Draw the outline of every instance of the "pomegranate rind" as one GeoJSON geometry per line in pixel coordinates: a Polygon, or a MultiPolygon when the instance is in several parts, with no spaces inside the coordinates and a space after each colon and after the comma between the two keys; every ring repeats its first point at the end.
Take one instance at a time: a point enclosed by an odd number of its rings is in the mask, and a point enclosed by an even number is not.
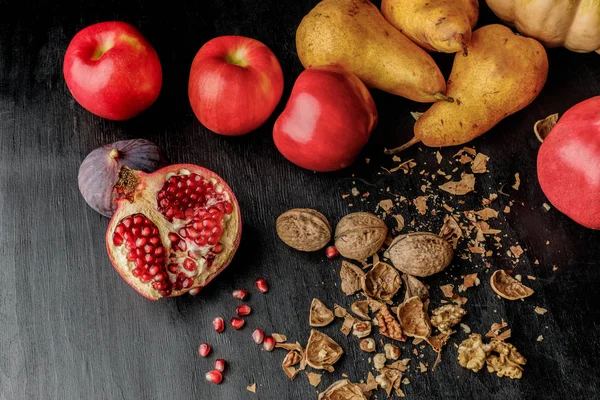
{"type": "Polygon", "coordinates": [[[151,283],[144,283],[133,275],[129,266],[122,266],[119,262],[123,257],[112,243],[112,238],[116,227],[123,218],[136,213],[143,213],[157,225],[164,246],[168,249],[171,244],[168,234],[172,232],[164,216],[158,211],[157,194],[161,189],[165,181],[164,177],[170,174],[176,174],[183,170],[198,174],[206,180],[213,178],[222,186],[223,192],[227,193],[232,204],[233,209],[225,226],[220,241],[223,245],[223,251],[217,254],[210,267],[194,277],[194,282],[190,287],[179,290],[174,289],[168,297],[173,297],[182,295],[193,289],[199,289],[205,286],[229,265],[239,246],[242,229],[242,223],[241,214],[236,196],[225,180],[211,170],[192,164],[175,164],[160,169],[152,173],[137,172],[140,179],[140,183],[135,191],[118,200],[118,206],[109,224],[106,235],[106,245],[108,254],[112,264],[121,277],[141,295],[151,300],[157,300],[163,297],[159,291],[153,288],[151,283]],[[160,220],[164,223],[155,223],[160,220]]]}

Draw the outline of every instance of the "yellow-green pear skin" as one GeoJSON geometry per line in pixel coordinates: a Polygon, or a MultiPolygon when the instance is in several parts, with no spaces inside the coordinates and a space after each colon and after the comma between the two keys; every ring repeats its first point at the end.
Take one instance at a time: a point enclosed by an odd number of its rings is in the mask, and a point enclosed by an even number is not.
{"type": "Polygon", "coordinates": [[[488,131],[506,117],[526,107],[537,97],[545,84],[548,73],[548,59],[544,47],[534,39],[516,35],[508,28],[502,25],[495,24],[486,26],[474,31],[467,56],[457,52],[449,79],[447,95],[453,98],[454,102],[436,102],[417,121],[414,128],[415,138],[432,147],[460,145],[468,142],[488,131]]]}
{"type": "Polygon", "coordinates": [[[471,39],[472,31],[477,21],[479,13],[479,5],[478,0],[382,0],[381,9],[383,15],[389,22],[415,43],[427,50],[448,53],[454,53],[465,50],[471,39]]]}
{"type": "Polygon", "coordinates": [[[419,102],[432,102],[446,91],[445,78],[431,56],[388,23],[375,5],[367,0],[322,0],[303,19],[296,32],[296,45],[299,58],[305,68],[335,64],[342,67],[358,76],[366,85],[419,102]]]}

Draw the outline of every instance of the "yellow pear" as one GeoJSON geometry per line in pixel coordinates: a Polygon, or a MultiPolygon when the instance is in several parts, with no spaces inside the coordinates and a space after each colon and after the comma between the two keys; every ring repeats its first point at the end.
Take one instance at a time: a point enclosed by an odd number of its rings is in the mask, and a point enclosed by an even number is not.
{"type": "Polygon", "coordinates": [[[387,20],[415,43],[428,50],[449,53],[455,53],[461,51],[465,51],[471,39],[472,31],[478,19],[479,9],[478,0],[382,0],[381,11],[387,20]]]}
{"type": "Polygon", "coordinates": [[[420,102],[432,102],[438,99],[445,99],[445,80],[439,69],[431,57],[386,21],[375,5],[367,0],[323,0],[304,17],[296,33],[296,43],[298,55],[305,68],[335,64],[355,73],[367,86],[376,88],[420,102]]]}
{"type": "Polygon", "coordinates": [[[498,24],[485,26],[474,31],[467,56],[457,52],[449,79],[447,95],[453,98],[455,102],[438,102],[432,105],[417,121],[414,127],[414,138],[404,145],[396,149],[386,150],[386,153],[391,154],[401,151],[413,144],[421,142],[428,146],[435,147],[451,146],[464,144],[485,133],[506,117],[524,108],[534,100],[543,88],[548,74],[548,59],[544,48],[537,40],[516,35],[507,27],[498,24]]]}

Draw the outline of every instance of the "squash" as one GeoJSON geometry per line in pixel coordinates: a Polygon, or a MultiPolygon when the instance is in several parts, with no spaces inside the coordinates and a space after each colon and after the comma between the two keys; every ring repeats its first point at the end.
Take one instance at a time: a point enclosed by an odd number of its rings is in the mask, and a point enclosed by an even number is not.
{"type": "Polygon", "coordinates": [[[595,51],[600,53],[600,0],[486,0],[488,5],[498,17],[507,23],[514,26],[523,34],[537,39],[549,47],[563,46],[575,52],[588,52],[595,51]]]}

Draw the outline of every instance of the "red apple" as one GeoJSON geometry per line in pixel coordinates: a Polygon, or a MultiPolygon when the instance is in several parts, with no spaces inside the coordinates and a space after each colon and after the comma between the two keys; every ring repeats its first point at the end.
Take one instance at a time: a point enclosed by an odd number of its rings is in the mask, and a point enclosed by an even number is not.
{"type": "Polygon", "coordinates": [[[134,117],[149,107],[158,97],[162,83],[162,73],[159,59],[155,51],[136,28],[124,22],[102,22],[87,27],[78,32],[69,44],[64,59],[63,72],[66,83],[75,100],[83,107],[94,114],[112,120],[124,120],[134,117]]]}
{"type": "Polygon", "coordinates": [[[365,85],[353,74],[335,66],[308,69],[301,73],[296,81],[285,109],[275,123],[273,133],[275,145],[284,157],[296,165],[311,170],[324,172],[338,170],[351,165],[368,140],[377,123],[378,116],[374,101],[365,85]]]}
{"type": "Polygon", "coordinates": [[[281,97],[283,90],[283,74],[277,58],[267,46],[256,40],[240,36],[221,36],[213,39],[203,45],[194,58],[191,69],[188,88],[188,94],[193,111],[202,124],[212,131],[224,135],[236,136],[251,132],[263,124],[273,112],[281,97]]]}
{"type": "Polygon", "coordinates": [[[568,216],[576,222],[591,229],[600,229],[600,95],[584,101],[574,106],[566,112],[551,131],[544,141],[538,154],[537,163],[538,179],[543,191],[551,203],[560,211],[568,216]]]}

